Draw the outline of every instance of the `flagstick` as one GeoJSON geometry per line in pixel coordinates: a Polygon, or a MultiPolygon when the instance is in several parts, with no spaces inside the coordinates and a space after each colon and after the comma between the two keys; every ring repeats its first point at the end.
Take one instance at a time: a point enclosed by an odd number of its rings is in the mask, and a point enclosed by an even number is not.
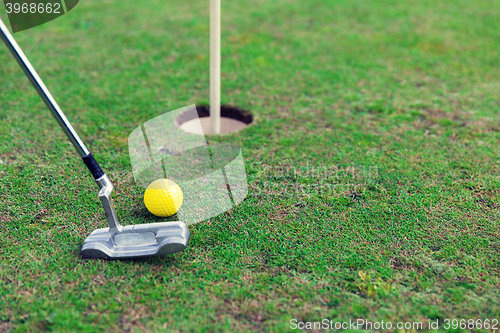
{"type": "Polygon", "coordinates": [[[210,113],[212,129],[212,134],[220,134],[220,120],[221,86],[221,0],[210,0],[210,113]]]}

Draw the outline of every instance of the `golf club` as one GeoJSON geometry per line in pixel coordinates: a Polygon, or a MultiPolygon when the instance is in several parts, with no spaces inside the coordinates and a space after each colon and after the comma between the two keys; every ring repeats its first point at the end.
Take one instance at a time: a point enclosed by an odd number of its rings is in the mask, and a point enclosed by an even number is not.
{"type": "Polygon", "coordinates": [[[0,36],[31,82],[75,148],[85,164],[92,174],[99,188],[98,196],[103,206],[109,227],[93,231],[84,242],[81,251],[81,255],[86,258],[95,258],[118,259],[145,257],[170,254],[181,251],[186,248],[190,238],[190,231],[182,221],[121,226],[116,215],[111,197],[113,185],[79,137],[21,49],[5,25],[0,18],[0,36]]]}

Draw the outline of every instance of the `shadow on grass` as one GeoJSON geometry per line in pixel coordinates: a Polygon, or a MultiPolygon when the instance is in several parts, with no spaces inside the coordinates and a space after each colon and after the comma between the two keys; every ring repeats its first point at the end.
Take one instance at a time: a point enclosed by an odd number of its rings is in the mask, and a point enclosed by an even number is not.
{"type": "Polygon", "coordinates": [[[167,217],[159,217],[154,215],[147,210],[147,208],[142,206],[142,207],[135,208],[133,213],[129,216],[132,222],[133,221],[139,219],[141,224],[144,223],[171,222],[180,221],[180,220],[177,214],[167,217]]]}
{"type": "Polygon", "coordinates": [[[148,257],[138,258],[104,259],[100,258],[85,258],[81,255],[79,250],[74,252],[74,256],[85,262],[91,261],[116,262],[120,262],[126,264],[135,265],[139,264],[140,265],[146,265],[157,266],[159,265],[167,267],[171,267],[177,262],[176,257],[177,254],[169,255],[148,257]]]}

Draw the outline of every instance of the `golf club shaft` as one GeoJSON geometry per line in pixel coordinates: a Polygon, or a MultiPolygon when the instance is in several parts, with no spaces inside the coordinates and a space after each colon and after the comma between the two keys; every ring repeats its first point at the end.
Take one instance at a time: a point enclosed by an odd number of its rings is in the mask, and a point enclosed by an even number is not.
{"type": "Polygon", "coordinates": [[[82,159],[93,175],[95,179],[102,177],[104,173],[79,137],[51,94],[13,37],[10,32],[0,18],[0,39],[2,39],[29,79],[59,124],[62,129],[73,145],[82,159]]]}

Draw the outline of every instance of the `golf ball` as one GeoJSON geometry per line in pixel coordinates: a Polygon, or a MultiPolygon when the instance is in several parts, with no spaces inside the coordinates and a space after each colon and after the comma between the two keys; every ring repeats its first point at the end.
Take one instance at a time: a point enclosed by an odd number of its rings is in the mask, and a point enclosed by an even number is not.
{"type": "Polygon", "coordinates": [[[180,208],[183,202],[183,193],[178,184],[168,179],[158,179],[151,183],[147,188],[144,195],[144,202],[147,209],[153,214],[160,217],[167,217],[176,213],[180,208]]]}

